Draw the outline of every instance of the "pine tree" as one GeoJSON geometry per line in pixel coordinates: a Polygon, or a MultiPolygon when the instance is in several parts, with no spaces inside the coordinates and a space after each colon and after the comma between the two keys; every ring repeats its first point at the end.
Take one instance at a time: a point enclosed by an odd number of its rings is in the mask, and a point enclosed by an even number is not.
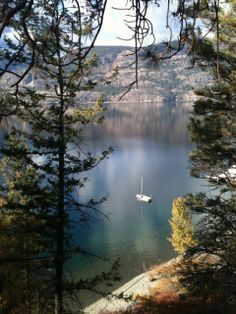
{"type": "Polygon", "coordinates": [[[46,290],[48,305],[43,311],[61,314],[70,311],[70,302],[74,297],[74,293],[82,288],[91,289],[103,280],[118,279],[116,263],[113,268],[113,273],[105,274],[88,281],[72,281],[65,269],[65,263],[75,254],[90,254],[81,249],[80,244],[74,244],[72,237],[73,228],[90,219],[97,207],[104,199],[96,201],[92,198],[85,203],[80,202],[80,192],[87,180],[86,173],[111,154],[110,148],[94,156],[89,152],[84,152],[82,132],[83,126],[89,123],[98,123],[102,122],[103,104],[102,94],[93,105],[81,104],[78,97],[81,90],[89,90],[95,85],[89,77],[90,70],[96,62],[95,54],[90,54],[93,42],[88,47],[84,46],[84,36],[94,32],[95,39],[101,27],[101,21],[104,11],[103,3],[99,1],[88,2],[85,7],[79,2],[71,2],[72,7],[67,8],[68,3],[63,1],[35,1],[21,11],[15,18],[13,26],[17,28],[17,43],[6,37],[5,41],[9,48],[1,52],[2,59],[7,60],[3,72],[11,75],[15,80],[10,90],[6,91],[2,98],[2,108],[6,102],[6,96],[11,99],[9,112],[16,112],[18,119],[29,126],[24,129],[15,127],[7,137],[1,151],[4,157],[1,172],[5,179],[1,192],[3,203],[1,208],[2,216],[14,217],[9,226],[13,237],[18,233],[22,234],[21,244],[13,260],[23,260],[20,270],[27,269],[27,284],[35,284],[35,289],[30,289],[29,298],[26,294],[23,303],[31,302],[29,311],[42,311],[46,290]],[[54,85],[45,90],[37,91],[33,88],[25,88],[22,82],[35,66],[40,76],[47,78],[54,85]],[[36,270],[40,273],[40,282],[35,280],[36,270]],[[38,289],[38,295],[33,298],[34,290],[38,289]]]}
{"type": "Polygon", "coordinates": [[[26,145],[18,142],[12,134],[8,139],[8,144],[5,149],[16,153],[14,156],[4,157],[1,162],[1,172],[3,175],[5,184],[1,188],[1,206],[0,210],[1,224],[1,237],[0,258],[1,264],[2,286],[1,297],[4,301],[1,311],[4,313],[32,313],[32,311],[37,313],[49,312],[52,307],[53,301],[50,297],[50,287],[47,283],[53,279],[50,273],[50,269],[53,257],[51,253],[53,246],[51,233],[53,232],[52,216],[50,225],[49,220],[49,216],[50,194],[46,186],[42,187],[40,182],[43,178],[36,172],[34,168],[27,164],[24,158],[20,158],[18,152],[22,149],[26,150],[26,145]],[[43,291],[46,286],[48,295],[43,291]]]}
{"type": "MultiPolygon", "coordinates": [[[[236,113],[235,109],[236,103],[236,79],[235,74],[236,64],[234,27],[235,19],[235,1],[229,1],[230,6],[228,11],[219,8],[218,30],[215,31],[216,37],[212,39],[212,46],[214,50],[212,57],[212,64],[215,68],[215,84],[197,92],[202,98],[195,103],[189,126],[190,133],[195,146],[190,155],[192,166],[191,172],[193,176],[204,179],[208,182],[209,188],[208,192],[190,196],[186,198],[189,209],[199,217],[198,226],[196,234],[198,245],[192,253],[200,252],[209,254],[214,257],[216,262],[212,263],[211,259],[207,259],[203,265],[198,265],[196,273],[191,275],[185,274],[189,281],[190,288],[199,288],[198,292],[203,293],[204,287],[214,287],[214,294],[224,302],[236,296],[235,283],[236,263],[236,248],[235,244],[236,232],[236,217],[235,213],[236,187],[234,172],[236,161],[236,149],[235,145],[236,129],[236,113]]],[[[209,289],[208,294],[213,293],[209,289]]]]}

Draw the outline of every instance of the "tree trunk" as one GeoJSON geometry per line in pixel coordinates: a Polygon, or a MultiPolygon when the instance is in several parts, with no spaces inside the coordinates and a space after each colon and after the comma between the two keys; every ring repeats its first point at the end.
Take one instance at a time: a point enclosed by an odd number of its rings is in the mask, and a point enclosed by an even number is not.
{"type": "Polygon", "coordinates": [[[57,245],[56,252],[56,266],[55,264],[56,272],[55,298],[55,314],[63,314],[63,274],[64,252],[64,123],[63,119],[64,111],[64,103],[61,97],[60,104],[60,115],[59,120],[60,118],[59,133],[59,166],[58,164],[59,176],[58,189],[59,193],[57,218],[56,245],[57,245]]]}
{"type": "Polygon", "coordinates": [[[58,140],[59,144],[58,155],[58,207],[56,215],[57,222],[56,225],[56,254],[55,269],[56,273],[55,284],[55,314],[63,314],[63,281],[64,247],[64,219],[65,215],[64,200],[64,175],[65,163],[64,156],[65,152],[64,133],[64,99],[63,92],[64,94],[63,71],[61,61],[60,43],[59,20],[59,8],[57,11],[57,19],[56,38],[57,44],[58,70],[58,90],[57,94],[59,98],[59,107],[58,120],[59,124],[58,131],[58,140]]]}

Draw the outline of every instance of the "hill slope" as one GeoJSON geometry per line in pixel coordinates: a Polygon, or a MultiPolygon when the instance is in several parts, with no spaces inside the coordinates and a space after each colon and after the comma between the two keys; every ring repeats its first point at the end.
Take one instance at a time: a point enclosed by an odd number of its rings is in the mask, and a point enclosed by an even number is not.
{"type": "MultiPolygon", "coordinates": [[[[186,50],[183,50],[172,58],[165,61],[158,62],[153,62],[145,51],[139,53],[138,81],[139,89],[135,85],[129,93],[122,98],[123,101],[149,101],[173,102],[194,100],[195,96],[193,90],[204,86],[211,83],[211,75],[197,66],[192,67],[191,62],[186,50]]],[[[129,66],[135,58],[129,47],[119,46],[99,46],[94,49],[98,57],[97,65],[90,76],[84,79],[87,81],[95,81],[97,84],[94,90],[90,91],[81,91],[77,96],[84,101],[91,101],[95,100],[99,93],[103,92],[107,101],[117,101],[125,92],[129,84],[133,82],[135,78],[135,72],[134,65],[129,66]],[[120,73],[116,76],[113,74],[120,73]]],[[[41,90],[53,91],[55,87],[53,80],[48,79],[46,75],[37,71],[30,74],[22,81],[22,85],[37,90],[41,90]]],[[[1,80],[1,87],[6,89],[13,83],[11,75],[5,74],[1,80]]],[[[161,45],[156,45],[157,49],[161,45]]]]}
{"type": "MultiPolygon", "coordinates": [[[[139,88],[133,87],[131,91],[122,98],[125,101],[173,101],[187,101],[195,99],[194,90],[210,84],[212,79],[209,73],[197,66],[192,66],[190,58],[185,50],[172,57],[172,58],[158,63],[151,60],[145,52],[140,53],[139,59],[138,76],[138,81],[139,88]]],[[[94,78],[98,80],[99,89],[103,91],[108,99],[116,100],[126,91],[127,87],[135,78],[135,73],[134,66],[126,67],[133,61],[133,57],[130,52],[127,48],[122,51],[117,50],[112,55],[113,47],[106,47],[105,51],[100,46],[97,51],[100,61],[94,78]],[[104,77],[109,80],[117,66],[119,69],[119,76],[108,85],[102,85],[101,82],[104,77]]]]}

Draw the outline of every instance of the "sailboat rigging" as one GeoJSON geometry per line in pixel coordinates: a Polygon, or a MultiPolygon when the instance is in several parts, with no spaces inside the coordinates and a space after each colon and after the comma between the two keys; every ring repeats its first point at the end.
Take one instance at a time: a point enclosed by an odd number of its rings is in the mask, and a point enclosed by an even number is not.
{"type": "Polygon", "coordinates": [[[144,195],[143,192],[143,177],[141,177],[141,192],[140,194],[136,194],[136,199],[139,201],[145,202],[149,203],[152,202],[152,197],[150,196],[144,195]]]}

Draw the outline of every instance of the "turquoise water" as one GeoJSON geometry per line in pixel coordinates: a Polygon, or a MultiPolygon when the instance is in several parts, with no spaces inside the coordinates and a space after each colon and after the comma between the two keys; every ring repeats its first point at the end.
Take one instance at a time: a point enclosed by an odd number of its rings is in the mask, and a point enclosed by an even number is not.
{"type": "Polygon", "coordinates": [[[104,161],[88,174],[89,181],[83,191],[83,198],[107,196],[107,200],[98,208],[108,219],[96,214],[97,220],[76,231],[76,239],[82,247],[108,259],[106,262],[95,258],[79,257],[73,260],[73,266],[76,276],[85,278],[109,269],[113,261],[119,257],[121,262],[120,272],[122,279],[119,285],[145,270],[152,265],[173,258],[175,254],[167,239],[170,235],[170,227],[168,221],[171,215],[171,208],[173,199],[190,192],[194,192],[202,189],[201,182],[190,177],[188,155],[191,145],[186,128],[189,114],[185,103],[179,105],[147,103],[140,103],[128,104],[122,103],[110,105],[104,124],[87,128],[87,149],[94,152],[98,152],[111,145],[114,151],[108,160],[104,161]],[[152,195],[153,201],[149,204],[138,202],[134,197],[140,190],[140,177],[144,177],[144,193],[152,195]]]}

